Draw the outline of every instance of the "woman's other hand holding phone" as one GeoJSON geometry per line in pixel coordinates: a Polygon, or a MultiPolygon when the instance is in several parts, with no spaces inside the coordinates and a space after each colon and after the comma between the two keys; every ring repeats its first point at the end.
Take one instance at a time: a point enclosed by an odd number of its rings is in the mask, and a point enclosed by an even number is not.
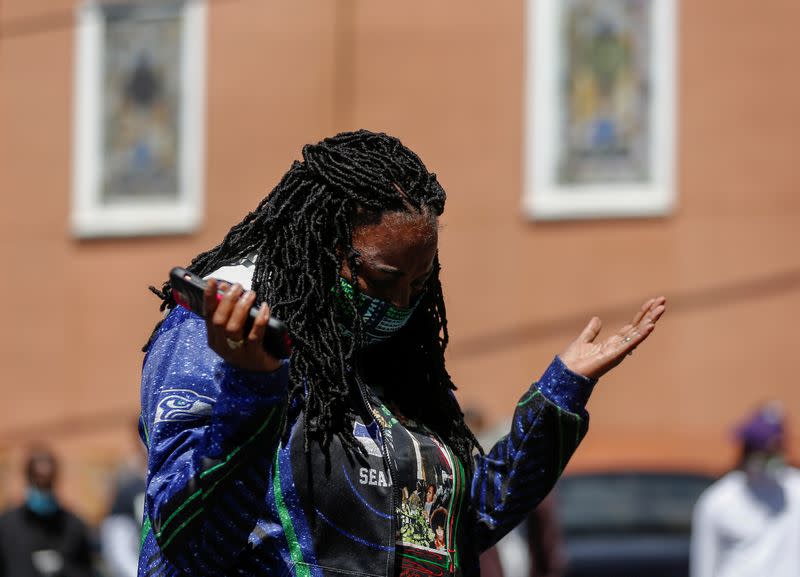
{"type": "Polygon", "coordinates": [[[258,316],[248,334],[243,334],[243,328],[256,298],[255,292],[251,291],[244,292],[242,286],[238,284],[218,283],[217,279],[209,279],[204,292],[204,305],[209,347],[228,363],[242,369],[253,371],[272,372],[280,367],[281,362],[263,349],[262,343],[269,318],[269,309],[265,303],[260,307],[258,316]],[[224,296],[218,300],[217,295],[218,288],[224,292],[224,296]]]}

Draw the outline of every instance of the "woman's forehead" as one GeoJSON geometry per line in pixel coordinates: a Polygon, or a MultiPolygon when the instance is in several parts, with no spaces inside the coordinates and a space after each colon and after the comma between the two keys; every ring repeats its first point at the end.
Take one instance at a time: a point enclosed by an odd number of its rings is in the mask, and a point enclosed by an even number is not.
{"type": "Polygon", "coordinates": [[[387,258],[408,252],[425,253],[435,253],[438,245],[438,219],[427,214],[399,212],[390,212],[383,214],[379,222],[372,224],[367,224],[356,227],[353,234],[353,247],[357,249],[363,257],[387,258]]]}
{"type": "Polygon", "coordinates": [[[422,212],[412,211],[388,211],[374,217],[355,224],[353,236],[374,235],[374,234],[395,235],[402,234],[412,231],[423,234],[438,231],[438,217],[427,210],[422,212]]]}

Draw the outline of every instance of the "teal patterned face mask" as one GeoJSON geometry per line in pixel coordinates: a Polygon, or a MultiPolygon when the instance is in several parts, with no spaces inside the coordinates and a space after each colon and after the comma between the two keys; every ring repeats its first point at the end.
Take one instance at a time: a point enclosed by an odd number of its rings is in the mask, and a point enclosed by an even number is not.
{"type": "MultiPolygon", "coordinates": [[[[385,301],[367,295],[359,292],[355,308],[361,319],[366,343],[370,345],[387,340],[403,327],[411,317],[421,299],[417,299],[409,308],[405,309],[397,307],[385,301]]],[[[336,292],[337,300],[337,309],[343,322],[339,322],[339,330],[348,337],[353,335],[344,323],[352,326],[352,310],[350,306],[356,294],[352,285],[346,278],[339,277],[339,286],[336,292]]]]}

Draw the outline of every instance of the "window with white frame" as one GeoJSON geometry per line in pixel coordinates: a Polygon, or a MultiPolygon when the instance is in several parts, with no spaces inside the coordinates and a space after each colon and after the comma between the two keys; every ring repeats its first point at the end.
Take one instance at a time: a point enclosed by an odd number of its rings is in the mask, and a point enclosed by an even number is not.
{"type": "Polygon", "coordinates": [[[591,218],[653,216],[668,214],[675,205],[675,120],[676,0],[530,0],[527,6],[525,163],[524,206],[527,214],[536,219],[591,218]]]}
{"type": "Polygon", "coordinates": [[[204,132],[205,56],[205,2],[185,0],[160,2],[88,3],[79,8],[76,47],[72,227],[73,233],[80,237],[122,236],[184,233],[196,230],[202,218],[204,132]]]}

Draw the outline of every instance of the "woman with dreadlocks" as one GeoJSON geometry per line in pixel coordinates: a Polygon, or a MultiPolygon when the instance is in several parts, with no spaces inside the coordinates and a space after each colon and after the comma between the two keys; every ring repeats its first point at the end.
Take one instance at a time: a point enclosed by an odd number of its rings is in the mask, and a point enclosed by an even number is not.
{"type": "Polygon", "coordinates": [[[341,134],[303,148],[303,162],[295,162],[271,193],[214,248],[197,256],[187,269],[208,279],[204,319],[175,305],[168,282],[157,292],[168,312],[145,346],[140,431],[150,453],[139,577],[170,577],[185,573],[199,575],[355,576],[478,575],[478,556],[525,517],[548,492],[588,428],[585,404],[597,379],[620,362],[649,335],[664,310],[664,298],[648,300],[630,323],[604,340],[598,338],[601,322],[595,317],[523,395],[516,408],[511,432],[485,455],[463,420],[443,358],[449,340],[437,249],[438,219],[444,210],[445,192],[417,155],[389,135],[361,131],[341,134]],[[269,314],[286,322],[294,345],[290,359],[274,359],[260,346],[269,314]],[[246,335],[242,329],[250,307],[261,302],[260,315],[246,335]],[[424,503],[433,494],[436,523],[424,503]]]}

